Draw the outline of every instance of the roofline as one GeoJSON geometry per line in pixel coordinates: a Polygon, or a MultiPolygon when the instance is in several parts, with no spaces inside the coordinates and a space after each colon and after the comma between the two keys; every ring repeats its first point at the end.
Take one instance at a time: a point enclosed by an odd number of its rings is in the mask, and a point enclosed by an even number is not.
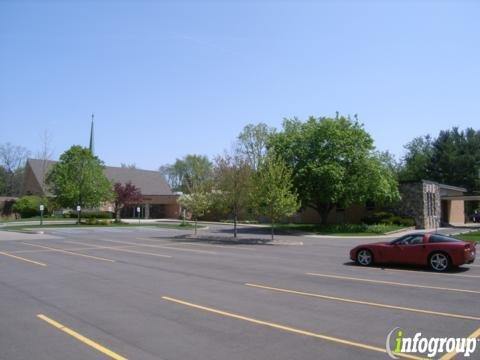
{"type": "Polygon", "coordinates": [[[418,184],[422,183],[433,184],[438,185],[440,188],[445,189],[458,191],[463,192],[467,192],[467,190],[466,188],[450,185],[445,184],[430,180],[423,179],[419,181],[401,181],[400,184],[412,184],[416,183],[418,184]]]}
{"type": "MultiPolygon", "coordinates": [[[[128,169],[132,171],[138,171],[151,172],[155,173],[159,172],[158,170],[154,170],[137,168],[133,168],[117,166],[112,166],[104,164],[103,166],[106,168],[124,169],[128,169]]],[[[40,161],[45,161],[54,163],[58,163],[60,161],[58,160],[53,160],[49,159],[45,160],[46,159],[31,158],[27,158],[27,162],[31,161],[29,160],[40,161]]]]}

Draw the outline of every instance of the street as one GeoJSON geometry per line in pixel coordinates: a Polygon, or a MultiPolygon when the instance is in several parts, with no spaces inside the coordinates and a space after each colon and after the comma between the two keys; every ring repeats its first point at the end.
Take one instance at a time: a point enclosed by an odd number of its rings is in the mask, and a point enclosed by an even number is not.
{"type": "MultiPolygon", "coordinates": [[[[14,239],[4,235],[0,241],[0,360],[35,359],[39,360],[132,359],[148,360],[225,359],[388,359],[385,347],[386,335],[397,326],[410,334],[420,332],[427,337],[466,337],[480,329],[480,268],[477,262],[446,274],[437,274],[424,269],[403,267],[381,267],[361,268],[349,261],[348,252],[356,244],[381,239],[318,238],[282,235],[274,244],[248,241],[253,238],[268,239],[268,231],[251,228],[241,228],[239,244],[213,238],[203,240],[187,237],[192,232],[146,227],[124,228],[62,228],[45,230],[45,235],[28,235],[14,239]]],[[[210,234],[224,236],[231,230],[224,226],[210,227],[210,234]]],[[[471,358],[479,358],[479,349],[471,358]]]]}

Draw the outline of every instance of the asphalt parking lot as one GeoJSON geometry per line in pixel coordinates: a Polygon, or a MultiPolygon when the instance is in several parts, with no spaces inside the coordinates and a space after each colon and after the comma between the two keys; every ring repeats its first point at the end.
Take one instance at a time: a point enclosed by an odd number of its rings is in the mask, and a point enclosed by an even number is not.
{"type": "MultiPolygon", "coordinates": [[[[388,332],[397,327],[411,334],[419,332],[428,337],[455,337],[480,336],[480,269],[478,262],[447,274],[437,274],[422,269],[400,268],[360,268],[349,261],[349,248],[370,239],[342,239],[281,236],[275,245],[194,240],[184,237],[191,232],[154,228],[52,229],[46,232],[50,235],[0,240],[0,359],[76,360],[95,359],[203,359],[207,360],[226,359],[388,359],[385,343],[388,332]]],[[[470,358],[480,359],[479,348],[470,358]]],[[[454,354],[439,354],[445,359],[453,358],[454,354]]],[[[242,237],[251,238],[258,235],[245,233],[242,237]]]]}

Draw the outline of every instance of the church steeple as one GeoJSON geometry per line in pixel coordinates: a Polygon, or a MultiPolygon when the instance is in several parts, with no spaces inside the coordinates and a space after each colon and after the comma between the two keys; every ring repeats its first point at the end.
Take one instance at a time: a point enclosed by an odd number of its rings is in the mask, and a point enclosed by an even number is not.
{"type": "Polygon", "coordinates": [[[91,126],[90,139],[89,146],[89,150],[90,150],[93,156],[94,152],[94,114],[92,114],[91,126]]]}

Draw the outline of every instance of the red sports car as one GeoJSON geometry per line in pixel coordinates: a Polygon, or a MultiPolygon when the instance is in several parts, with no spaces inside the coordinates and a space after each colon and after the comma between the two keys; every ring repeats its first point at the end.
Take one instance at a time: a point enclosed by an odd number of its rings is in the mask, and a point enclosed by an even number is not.
{"type": "Polygon", "coordinates": [[[354,248],[350,252],[350,258],[355,261],[360,265],[367,266],[377,263],[405,264],[418,265],[428,265],[432,270],[440,272],[445,271],[452,267],[472,263],[475,259],[476,248],[473,243],[467,242],[451,237],[439,234],[424,233],[413,233],[401,237],[390,242],[382,242],[360,245],[354,248]]]}

